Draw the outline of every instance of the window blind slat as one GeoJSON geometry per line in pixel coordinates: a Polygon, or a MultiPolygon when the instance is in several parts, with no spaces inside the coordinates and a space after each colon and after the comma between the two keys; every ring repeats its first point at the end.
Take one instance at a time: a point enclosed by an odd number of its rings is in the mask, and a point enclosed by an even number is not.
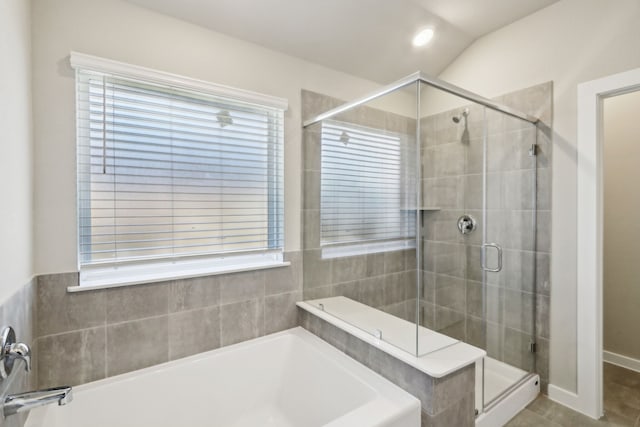
{"type": "Polygon", "coordinates": [[[78,162],[78,220],[80,265],[165,259],[195,255],[281,250],[283,242],[283,112],[277,109],[180,89],[164,87],[135,80],[79,70],[77,76],[78,162]]]}

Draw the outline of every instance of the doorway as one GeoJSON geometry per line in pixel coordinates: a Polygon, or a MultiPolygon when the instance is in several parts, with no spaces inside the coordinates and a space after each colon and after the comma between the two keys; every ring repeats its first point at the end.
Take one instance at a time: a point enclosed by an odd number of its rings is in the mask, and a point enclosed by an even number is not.
{"type": "Polygon", "coordinates": [[[602,107],[603,237],[602,241],[603,281],[602,301],[603,307],[603,409],[608,417],[632,426],[640,416],[640,341],[637,334],[637,327],[640,323],[640,275],[638,269],[640,258],[640,222],[636,223],[633,218],[640,209],[640,194],[635,188],[640,181],[640,121],[636,119],[640,108],[640,90],[603,99],[602,107]]]}
{"type": "Polygon", "coordinates": [[[554,399],[596,419],[603,415],[603,207],[603,106],[605,99],[640,90],[640,68],[579,84],[578,89],[578,134],[577,157],[578,175],[577,198],[577,293],[577,363],[578,373],[576,394],[558,390],[554,399]]]}

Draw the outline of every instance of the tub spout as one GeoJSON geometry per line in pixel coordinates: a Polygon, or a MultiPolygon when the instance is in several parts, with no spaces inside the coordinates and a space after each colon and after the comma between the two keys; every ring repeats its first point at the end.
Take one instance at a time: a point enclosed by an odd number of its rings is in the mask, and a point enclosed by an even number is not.
{"type": "Polygon", "coordinates": [[[30,410],[37,407],[57,402],[58,405],[62,406],[72,401],[72,388],[69,386],[57,387],[41,390],[26,392],[7,396],[4,402],[3,412],[5,417],[30,410]]]}

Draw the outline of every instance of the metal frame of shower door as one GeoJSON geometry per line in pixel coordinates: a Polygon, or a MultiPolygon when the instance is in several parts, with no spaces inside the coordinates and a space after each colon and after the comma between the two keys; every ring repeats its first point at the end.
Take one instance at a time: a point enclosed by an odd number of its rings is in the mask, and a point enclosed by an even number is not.
{"type": "Polygon", "coordinates": [[[539,118],[526,114],[499,102],[494,101],[447,82],[427,75],[421,72],[416,72],[407,76],[353,101],[345,103],[340,106],[323,113],[303,122],[303,128],[305,128],[319,122],[333,117],[339,114],[383,96],[416,82],[421,82],[446,92],[494,110],[529,122],[536,125],[539,121],[539,118]]]}
{"type": "MultiPolygon", "coordinates": [[[[506,398],[515,390],[537,375],[537,356],[534,352],[532,365],[525,375],[487,403],[484,396],[485,388],[485,367],[483,358],[482,389],[482,400],[483,412],[488,412],[506,398]]],[[[484,129],[483,134],[483,169],[482,178],[483,182],[482,215],[483,226],[482,233],[482,241],[487,242],[488,200],[488,183],[487,179],[489,155],[488,151],[489,139],[486,112],[484,109],[483,116],[484,129]]],[[[537,153],[533,153],[533,169],[534,173],[532,199],[533,205],[533,253],[537,255],[538,245],[537,237],[538,201],[538,160],[537,153]]],[[[482,278],[482,290],[483,334],[486,341],[487,334],[487,319],[488,315],[487,300],[487,274],[490,270],[484,268],[486,261],[484,247],[484,243],[481,252],[482,278]]],[[[531,338],[531,343],[535,344],[537,336],[536,318],[537,312],[537,298],[533,298],[533,308],[531,314],[532,327],[531,338]]],[[[537,268],[534,267],[532,281],[534,295],[537,295],[537,268]]],[[[538,142],[538,132],[536,132],[533,150],[537,150],[538,142]]],[[[533,263],[537,263],[535,255],[533,263]]]]}
{"type": "Polygon", "coordinates": [[[423,233],[422,229],[424,212],[420,208],[422,205],[422,187],[421,158],[422,160],[420,134],[421,136],[421,83],[416,80],[416,135],[415,139],[416,151],[415,159],[416,163],[416,188],[415,192],[416,202],[415,218],[416,224],[415,232],[416,244],[416,267],[417,265],[416,278],[416,312],[415,318],[416,324],[416,357],[420,357],[419,345],[420,313],[420,305],[423,277],[422,271],[424,263],[422,249],[422,243],[423,233]]]}

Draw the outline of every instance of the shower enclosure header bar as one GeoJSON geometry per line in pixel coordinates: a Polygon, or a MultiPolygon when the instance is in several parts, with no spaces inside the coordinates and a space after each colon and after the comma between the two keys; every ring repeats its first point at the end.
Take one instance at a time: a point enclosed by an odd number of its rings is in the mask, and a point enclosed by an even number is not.
{"type": "Polygon", "coordinates": [[[303,122],[303,127],[307,127],[321,121],[335,116],[350,109],[361,105],[390,93],[396,90],[414,83],[420,81],[436,88],[489,108],[526,121],[535,124],[540,120],[538,118],[524,113],[500,103],[481,96],[467,90],[433,77],[430,77],[421,72],[416,72],[397,81],[383,87],[372,93],[318,115],[313,118],[303,122]]]}

